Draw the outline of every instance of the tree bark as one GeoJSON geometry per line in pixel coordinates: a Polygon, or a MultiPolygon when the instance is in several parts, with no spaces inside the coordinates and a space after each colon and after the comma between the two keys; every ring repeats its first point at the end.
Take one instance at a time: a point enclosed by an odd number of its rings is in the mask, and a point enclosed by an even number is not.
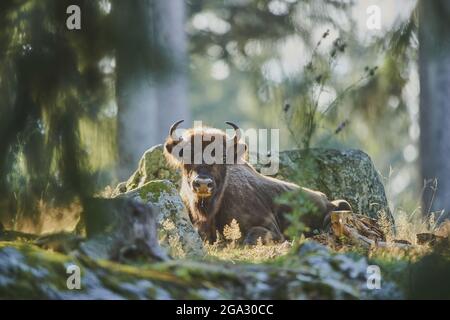
{"type": "Polygon", "coordinates": [[[158,142],[164,141],[167,136],[170,126],[176,121],[184,118],[186,122],[190,122],[190,114],[188,106],[186,66],[187,66],[187,47],[186,36],[184,31],[185,17],[185,8],[183,0],[158,0],[152,2],[153,6],[153,19],[157,45],[160,47],[165,57],[168,58],[168,64],[156,83],[156,90],[158,97],[158,121],[159,129],[156,137],[158,142]]]}
{"type": "Polygon", "coordinates": [[[189,119],[185,71],[186,43],[184,28],[184,0],[160,0],[122,1],[118,0],[113,3],[113,12],[117,36],[116,43],[116,91],[118,107],[118,143],[119,167],[118,174],[121,179],[127,178],[137,166],[138,162],[144,151],[153,145],[162,143],[171,123],[181,118],[189,119]]]}
{"type": "Polygon", "coordinates": [[[423,213],[427,215],[433,212],[445,210],[439,218],[439,222],[449,218],[450,205],[450,81],[450,3],[446,0],[435,0],[431,1],[421,0],[419,9],[420,15],[419,38],[420,48],[419,52],[420,82],[420,127],[421,131],[420,140],[420,158],[421,174],[424,181],[437,181],[437,189],[426,188],[423,197],[423,213]]]}

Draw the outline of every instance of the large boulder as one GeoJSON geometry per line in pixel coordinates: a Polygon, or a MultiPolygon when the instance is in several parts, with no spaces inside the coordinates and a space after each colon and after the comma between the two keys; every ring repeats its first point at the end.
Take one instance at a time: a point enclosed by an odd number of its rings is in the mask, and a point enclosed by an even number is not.
{"type": "Polygon", "coordinates": [[[124,193],[117,194],[116,197],[123,198],[129,198],[137,200],[155,207],[160,211],[157,219],[158,237],[160,243],[169,253],[173,258],[191,258],[202,257],[204,254],[203,242],[191,222],[186,209],[183,203],[175,185],[171,182],[167,180],[153,180],[139,185],[139,186],[124,193]]]}
{"type": "Polygon", "coordinates": [[[158,208],[160,212],[158,219],[158,228],[160,242],[163,247],[168,250],[170,255],[175,258],[179,258],[192,257],[190,258],[202,257],[204,253],[203,243],[198,233],[193,226],[191,222],[186,209],[177,190],[179,186],[180,176],[179,172],[169,166],[163,154],[163,145],[156,145],[145,152],[139,162],[138,168],[128,180],[119,184],[115,189],[112,195],[114,197],[124,197],[133,198],[154,206],[158,208]]]}
{"type": "MultiPolygon", "coordinates": [[[[168,259],[165,251],[160,247],[157,235],[157,223],[158,209],[151,205],[135,199],[107,199],[95,198],[85,203],[85,209],[86,213],[84,222],[86,227],[87,239],[78,244],[77,250],[86,255],[97,259],[104,259],[125,262],[138,260],[147,262],[154,261],[162,261],[168,259]]],[[[44,239],[39,239],[36,243],[40,243],[44,244],[44,239]]],[[[67,244],[67,240],[63,242],[67,244]]],[[[61,250],[64,252],[68,250],[61,250]]]]}
{"type": "MultiPolygon", "coordinates": [[[[374,218],[378,218],[383,211],[388,219],[393,220],[386,196],[384,187],[381,178],[369,156],[365,153],[359,150],[311,149],[309,150],[292,150],[280,152],[279,157],[279,171],[273,176],[283,180],[293,181],[303,186],[323,192],[331,199],[344,199],[348,201],[356,212],[374,218]]],[[[260,163],[269,163],[268,156],[260,156],[260,163]]],[[[262,165],[256,165],[257,170],[261,169],[262,165]]]]}

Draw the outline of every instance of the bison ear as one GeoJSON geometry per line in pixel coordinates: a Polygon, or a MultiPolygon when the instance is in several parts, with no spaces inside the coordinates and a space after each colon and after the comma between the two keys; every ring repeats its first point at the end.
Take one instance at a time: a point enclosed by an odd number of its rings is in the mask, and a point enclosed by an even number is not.
{"type": "Polygon", "coordinates": [[[232,122],[226,121],[225,123],[231,126],[235,131],[234,137],[232,138],[233,142],[233,147],[234,159],[235,163],[240,163],[242,160],[247,161],[248,159],[248,147],[243,138],[242,140],[242,135],[241,130],[237,125],[232,122]]]}
{"type": "Polygon", "coordinates": [[[183,149],[179,150],[179,154],[175,154],[177,153],[176,146],[181,141],[176,141],[169,137],[166,141],[164,145],[164,155],[169,165],[173,166],[171,167],[177,168],[181,166],[182,162],[183,153],[183,149]]]}
{"type": "Polygon", "coordinates": [[[174,148],[179,142],[174,140],[169,136],[164,144],[164,151],[170,154],[171,154],[174,148]]]}

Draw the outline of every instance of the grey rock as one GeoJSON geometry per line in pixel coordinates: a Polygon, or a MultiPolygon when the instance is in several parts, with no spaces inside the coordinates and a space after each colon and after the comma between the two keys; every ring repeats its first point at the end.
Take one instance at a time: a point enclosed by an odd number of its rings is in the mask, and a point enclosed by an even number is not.
{"type": "MultiPolygon", "coordinates": [[[[303,186],[320,191],[326,194],[329,199],[345,199],[351,204],[355,212],[369,216],[377,219],[383,211],[387,218],[393,222],[393,218],[390,210],[381,178],[369,156],[365,153],[359,150],[310,149],[309,152],[305,150],[292,150],[280,152],[279,157],[279,171],[273,176],[277,178],[298,183],[303,186]]],[[[261,156],[259,163],[269,163],[270,159],[266,156],[261,156]]],[[[257,170],[261,170],[262,166],[256,165],[257,170]]]]}
{"type": "Polygon", "coordinates": [[[379,289],[372,289],[368,286],[369,268],[369,263],[366,257],[349,253],[333,253],[330,249],[325,246],[312,241],[307,241],[300,246],[297,256],[298,258],[297,263],[302,266],[315,276],[309,281],[314,283],[313,278],[317,282],[317,286],[322,286],[325,284],[331,288],[335,299],[344,299],[354,297],[358,297],[358,299],[403,299],[403,294],[393,282],[384,280],[379,289]]]}
{"type": "Polygon", "coordinates": [[[169,253],[173,258],[184,258],[188,257],[193,258],[201,257],[205,254],[202,241],[198,233],[191,222],[186,209],[174,184],[167,180],[153,180],[142,185],[123,194],[118,195],[118,197],[125,197],[135,199],[151,205],[159,209],[159,214],[157,220],[158,234],[159,242],[169,253]]]}
{"type": "Polygon", "coordinates": [[[105,260],[94,259],[79,255],[66,255],[48,251],[26,243],[10,243],[0,242],[0,299],[203,299],[207,300],[214,299],[393,299],[404,298],[402,290],[391,281],[384,278],[380,290],[369,290],[366,285],[368,261],[364,257],[345,254],[334,254],[327,250],[320,250],[318,254],[302,255],[291,255],[285,265],[236,264],[215,262],[184,260],[175,260],[136,266],[119,264],[105,260]],[[66,270],[69,265],[77,265],[81,271],[81,289],[71,291],[67,286],[68,275],[66,270]]]}
{"type": "Polygon", "coordinates": [[[131,177],[125,182],[119,183],[113,193],[112,197],[129,197],[143,201],[158,208],[160,213],[158,217],[158,236],[161,244],[169,253],[173,258],[197,257],[201,257],[205,254],[202,241],[198,233],[193,226],[191,222],[186,209],[177,190],[180,179],[180,174],[172,168],[170,168],[163,154],[163,145],[156,145],[145,152],[140,161],[137,169],[131,177]]]}
{"type": "Polygon", "coordinates": [[[137,188],[153,180],[170,180],[178,186],[178,182],[180,179],[180,174],[174,169],[170,168],[163,154],[163,145],[159,144],[152,147],[145,152],[141,158],[137,169],[127,181],[119,183],[115,189],[112,195],[118,195],[137,188]]]}
{"type": "Polygon", "coordinates": [[[163,261],[168,259],[166,254],[159,244],[157,234],[157,223],[158,209],[137,199],[102,199],[92,199],[87,203],[85,219],[87,239],[79,244],[79,250],[88,256],[97,259],[105,259],[125,262],[138,260],[151,261],[163,261]]]}

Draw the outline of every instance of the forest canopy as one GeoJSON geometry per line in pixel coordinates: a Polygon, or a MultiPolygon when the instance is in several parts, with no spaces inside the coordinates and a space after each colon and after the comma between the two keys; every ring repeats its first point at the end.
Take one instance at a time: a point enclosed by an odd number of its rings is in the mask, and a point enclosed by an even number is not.
{"type": "Polygon", "coordinates": [[[120,1],[30,1],[1,1],[1,95],[2,99],[1,188],[3,216],[34,216],[39,201],[58,202],[73,201],[73,196],[88,197],[104,187],[130,175],[144,150],[165,138],[168,126],[182,114],[189,119],[199,119],[213,126],[220,126],[226,120],[238,121],[242,127],[281,128],[281,148],[304,147],[308,130],[303,123],[308,116],[303,105],[312,104],[311,95],[317,95],[318,123],[308,144],[315,146],[363,148],[371,155],[388,182],[388,190],[394,204],[410,210],[417,206],[414,200],[421,187],[416,171],[418,130],[417,113],[417,26],[413,1],[404,1],[408,10],[386,3],[383,28],[364,33],[363,25],[370,16],[363,5],[344,1],[198,1],[188,2],[180,14],[167,16],[167,20],[185,18],[186,36],[171,37],[168,44],[153,31],[158,27],[170,34],[182,32],[185,24],[164,23],[158,20],[158,10],[172,12],[178,8],[164,8],[146,1],[124,3],[120,1]],[[67,6],[77,4],[82,12],[82,29],[66,30],[67,6]],[[168,55],[173,45],[181,53],[168,55]],[[314,69],[308,74],[306,66],[313,61],[314,69]],[[168,78],[162,85],[160,78],[168,78]],[[324,112],[329,104],[335,105],[324,112]],[[376,76],[367,76],[376,71],[376,76]]]}

